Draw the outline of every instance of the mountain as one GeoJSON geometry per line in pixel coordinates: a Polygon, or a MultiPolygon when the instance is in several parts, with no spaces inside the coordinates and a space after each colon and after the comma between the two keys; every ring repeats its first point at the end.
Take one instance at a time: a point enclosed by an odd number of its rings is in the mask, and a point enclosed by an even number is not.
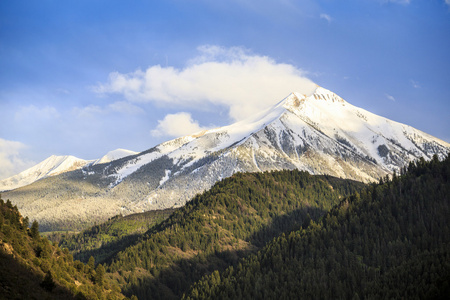
{"type": "Polygon", "coordinates": [[[293,93],[271,108],[245,120],[231,125],[201,132],[169,141],[143,152],[102,164],[87,164],[83,168],[56,176],[48,177],[5,194],[12,201],[26,214],[35,216],[46,230],[79,228],[118,214],[127,214],[150,210],[182,206],[196,194],[211,187],[214,183],[237,172],[255,172],[271,170],[296,169],[307,171],[313,174],[325,174],[367,182],[374,181],[406,166],[410,161],[422,157],[428,160],[435,154],[442,159],[450,150],[450,144],[409,126],[384,118],[352,105],[337,95],[318,86],[314,93],[309,96],[293,93]]]}
{"type": "Polygon", "coordinates": [[[195,284],[182,299],[406,299],[447,299],[450,292],[450,225],[449,221],[450,169],[450,156],[440,162],[436,157],[429,162],[421,160],[411,164],[403,174],[370,186],[361,192],[344,199],[317,222],[311,222],[307,228],[281,235],[266,245],[261,251],[242,260],[239,264],[220,273],[216,270],[195,284]]]}
{"type": "Polygon", "coordinates": [[[117,149],[109,152],[101,158],[96,160],[92,163],[93,165],[111,162],[111,161],[119,159],[124,157],[134,155],[139,153],[134,151],[123,149],[117,149]]]}
{"type": "Polygon", "coordinates": [[[123,149],[117,149],[109,152],[101,158],[96,160],[85,160],[72,156],[59,156],[53,155],[36,165],[16,175],[0,181],[0,191],[4,191],[16,189],[20,187],[25,186],[44,178],[61,174],[67,172],[79,169],[85,166],[106,163],[126,156],[138,154],[136,152],[123,149]]]}
{"type": "Polygon", "coordinates": [[[50,176],[54,176],[62,173],[75,170],[80,168],[90,162],[73,156],[59,156],[53,155],[40,163],[18,174],[8,178],[0,181],[0,191],[16,189],[23,186],[28,185],[36,181],[50,176]]]}

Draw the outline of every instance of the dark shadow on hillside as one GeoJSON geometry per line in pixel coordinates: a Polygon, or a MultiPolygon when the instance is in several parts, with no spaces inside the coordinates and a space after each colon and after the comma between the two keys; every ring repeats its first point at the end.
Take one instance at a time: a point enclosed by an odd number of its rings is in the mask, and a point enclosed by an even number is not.
{"type": "Polygon", "coordinates": [[[177,261],[169,267],[158,272],[154,272],[154,278],[149,277],[130,280],[127,286],[122,289],[123,293],[127,296],[135,295],[140,299],[179,299],[188,290],[191,285],[199,280],[204,276],[210,274],[217,269],[220,273],[230,266],[236,267],[241,259],[259,250],[276,237],[283,233],[288,233],[294,230],[300,229],[309,215],[312,220],[316,221],[327,212],[317,208],[308,208],[298,209],[286,214],[272,218],[271,223],[252,235],[246,240],[253,246],[251,250],[230,250],[198,255],[190,259],[182,259],[177,261]]]}
{"type": "Polygon", "coordinates": [[[78,253],[74,254],[74,259],[79,260],[84,263],[87,263],[90,257],[93,256],[97,264],[100,263],[102,264],[111,262],[111,260],[116,254],[139,241],[143,234],[133,234],[124,237],[116,241],[105,244],[98,248],[90,250],[85,250],[78,253]]]}
{"type": "MultiPolygon", "coordinates": [[[[94,226],[80,233],[79,235],[90,238],[98,243],[102,243],[102,245],[98,247],[92,246],[92,249],[86,250],[72,249],[70,245],[60,243],[62,238],[57,238],[53,241],[58,243],[62,247],[67,247],[69,250],[74,251],[74,259],[87,263],[92,255],[95,259],[96,263],[110,263],[112,258],[119,252],[122,251],[143,239],[145,234],[154,227],[158,226],[173,213],[177,209],[166,209],[162,210],[157,210],[123,216],[116,216],[110,219],[106,222],[102,224],[94,226]],[[110,231],[111,226],[112,227],[122,226],[124,228],[129,228],[127,222],[133,222],[135,221],[143,224],[139,225],[133,231],[127,230],[129,233],[124,234],[120,231],[110,231]],[[116,240],[105,242],[106,238],[104,240],[102,236],[106,236],[112,239],[117,238],[116,240]],[[147,229],[150,225],[150,229],[142,230],[139,226],[144,227],[144,222],[147,229]]],[[[72,237],[68,236],[65,241],[69,241],[72,237]]]]}
{"type": "Polygon", "coordinates": [[[22,265],[10,255],[8,255],[0,251],[0,299],[64,299],[68,300],[73,299],[81,300],[86,299],[83,295],[79,294],[75,296],[66,288],[57,284],[51,292],[46,290],[40,285],[43,280],[43,277],[36,273],[28,267],[22,265]]]}

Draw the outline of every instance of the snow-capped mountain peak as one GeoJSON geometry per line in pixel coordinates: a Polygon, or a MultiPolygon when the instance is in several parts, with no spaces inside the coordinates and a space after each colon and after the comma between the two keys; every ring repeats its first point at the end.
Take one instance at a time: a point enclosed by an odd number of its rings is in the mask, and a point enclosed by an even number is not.
{"type": "Polygon", "coordinates": [[[30,184],[41,179],[80,169],[87,166],[107,163],[124,157],[134,155],[139,152],[136,152],[124,149],[117,149],[109,152],[101,158],[96,160],[85,160],[69,155],[58,156],[56,155],[52,155],[43,161],[32,167],[18,174],[0,181],[0,191],[13,190],[30,184]]]}
{"type": "Polygon", "coordinates": [[[93,164],[98,164],[107,163],[124,157],[134,155],[139,153],[137,152],[120,148],[109,152],[99,159],[94,161],[93,164]]]}
{"type": "Polygon", "coordinates": [[[68,155],[64,156],[59,156],[53,155],[40,163],[18,174],[8,178],[0,181],[0,191],[9,190],[15,189],[32,183],[38,180],[42,179],[46,177],[58,175],[62,173],[78,169],[90,162],[73,156],[68,155]]]}
{"type": "Polygon", "coordinates": [[[318,86],[314,92],[313,94],[308,97],[309,99],[320,100],[335,102],[340,103],[345,105],[346,101],[336,94],[331,91],[319,86],[318,86]]]}
{"type": "MultiPolygon", "coordinates": [[[[80,171],[71,172],[66,176],[57,180],[66,186],[76,186],[75,196],[60,195],[60,189],[50,181],[39,184],[39,188],[46,187],[45,201],[59,202],[60,210],[68,210],[67,205],[78,205],[77,199],[83,199],[83,206],[74,218],[78,220],[81,209],[86,216],[90,216],[100,202],[107,203],[108,211],[102,211],[106,218],[118,213],[128,213],[183,205],[197,193],[209,188],[216,182],[237,172],[254,172],[285,169],[299,169],[315,174],[328,174],[333,176],[369,182],[391,173],[406,165],[411,161],[423,157],[430,160],[433,155],[443,158],[450,150],[450,144],[409,126],[379,116],[349,103],[334,93],[320,86],[310,95],[292,93],[272,107],[239,122],[226,126],[199,132],[162,143],[146,151],[114,160],[117,156],[111,155],[101,163],[89,163],[80,171]]],[[[26,193],[19,191],[15,199],[27,199],[26,193]]],[[[41,218],[53,221],[54,215],[50,212],[41,218]]],[[[13,200],[15,195],[13,190],[6,195],[13,200]]],[[[29,198],[37,196],[30,193],[29,198]]]]}

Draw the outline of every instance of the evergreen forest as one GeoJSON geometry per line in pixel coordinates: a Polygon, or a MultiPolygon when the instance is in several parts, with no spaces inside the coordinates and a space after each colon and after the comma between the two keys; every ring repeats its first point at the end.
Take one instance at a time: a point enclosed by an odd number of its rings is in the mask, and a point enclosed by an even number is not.
{"type": "Polygon", "coordinates": [[[58,244],[62,248],[68,248],[75,258],[87,264],[91,256],[94,257],[96,263],[104,263],[109,261],[115,254],[138,241],[140,236],[156,224],[161,222],[169,217],[174,211],[174,209],[166,209],[164,210],[158,210],[124,216],[118,215],[105,222],[87,229],[77,234],[66,232],[53,232],[46,237],[51,241],[58,244]]]}
{"type": "Polygon", "coordinates": [[[39,224],[34,220],[30,226],[28,217],[23,218],[16,207],[9,200],[5,201],[0,198],[0,299],[124,299],[119,287],[106,281],[104,266],[100,264],[96,266],[93,259],[87,264],[74,260],[72,254],[67,250],[54,245],[46,238],[41,236],[39,232],[39,224]]]}
{"type": "Polygon", "coordinates": [[[339,179],[329,176],[312,176],[305,171],[285,171],[254,173],[239,173],[218,183],[209,190],[195,197],[183,207],[177,210],[167,219],[144,234],[139,242],[118,253],[107,267],[108,275],[121,286],[125,295],[135,295],[140,299],[179,299],[195,281],[216,270],[224,270],[231,265],[236,265],[240,259],[259,250],[268,242],[282,233],[298,229],[313,220],[317,219],[347,196],[362,189],[364,185],[359,182],[339,179]]]}
{"type": "Polygon", "coordinates": [[[410,165],[400,176],[394,175],[392,179],[386,178],[362,191],[343,200],[318,221],[312,221],[307,228],[282,234],[269,243],[260,251],[244,259],[236,266],[231,266],[223,272],[215,271],[195,284],[183,299],[447,299],[450,294],[450,229],[449,225],[450,211],[450,157],[439,163],[436,155],[429,163],[422,159],[410,165]]]}
{"type": "Polygon", "coordinates": [[[78,233],[55,232],[44,237],[39,232],[39,225],[22,216],[9,200],[0,200],[0,295],[9,299],[155,299],[446,299],[450,293],[450,202],[450,157],[440,162],[435,155],[431,161],[419,160],[402,169],[400,173],[380,179],[379,183],[367,184],[324,175],[314,176],[302,171],[291,170],[257,173],[238,173],[217,183],[209,190],[199,194],[181,208],[116,217],[78,233]]]}

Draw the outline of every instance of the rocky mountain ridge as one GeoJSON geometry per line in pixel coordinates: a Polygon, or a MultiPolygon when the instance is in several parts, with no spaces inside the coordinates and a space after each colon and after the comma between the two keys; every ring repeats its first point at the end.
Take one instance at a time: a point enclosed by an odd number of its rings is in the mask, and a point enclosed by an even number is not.
{"type": "Polygon", "coordinates": [[[442,159],[450,150],[450,144],[409,126],[384,118],[352,105],[330,91],[319,86],[314,93],[309,96],[293,93],[271,108],[245,120],[231,125],[201,132],[169,141],[143,152],[101,164],[87,164],[80,169],[40,180],[35,183],[7,193],[5,197],[16,203],[23,213],[37,216],[43,227],[58,229],[88,224],[88,220],[104,219],[113,215],[182,206],[196,194],[211,187],[214,183],[237,172],[255,172],[286,169],[299,169],[315,174],[325,174],[367,182],[373,181],[405,166],[412,160],[422,157],[428,160],[435,154],[442,159]]]}

